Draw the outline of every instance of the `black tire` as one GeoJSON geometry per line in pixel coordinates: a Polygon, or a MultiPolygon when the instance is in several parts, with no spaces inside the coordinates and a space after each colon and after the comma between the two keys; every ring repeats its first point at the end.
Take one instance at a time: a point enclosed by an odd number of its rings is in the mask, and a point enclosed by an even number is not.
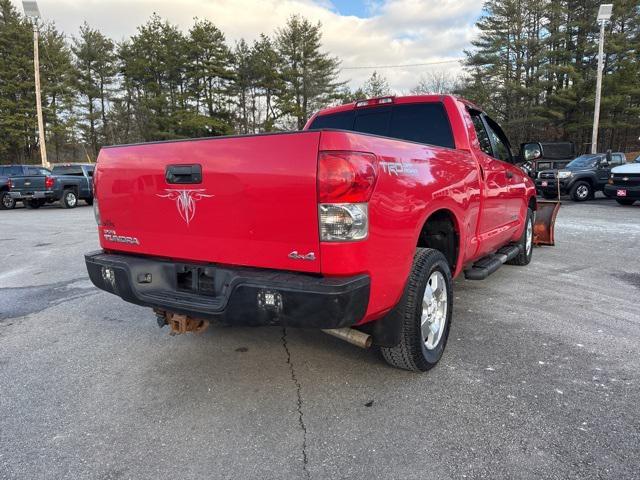
{"type": "MultiPolygon", "coordinates": [[[[424,372],[434,367],[440,359],[446,346],[450,328],[453,306],[452,283],[450,268],[446,259],[440,251],[426,248],[418,248],[415,254],[412,267],[404,294],[397,308],[401,318],[400,343],[393,347],[380,347],[382,355],[388,364],[401,369],[418,372],[424,372]],[[441,274],[436,276],[437,280],[443,282],[444,292],[440,291],[440,301],[445,300],[444,310],[440,310],[439,334],[438,339],[432,338],[433,344],[429,349],[427,345],[428,337],[423,339],[422,326],[423,301],[427,285],[432,282],[432,275],[441,274]]],[[[439,308],[441,304],[437,302],[439,308]]]]}
{"type": "Polygon", "coordinates": [[[621,205],[628,206],[633,205],[633,204],[635,201],[635,199],[626,199],[616,198],[616,201],[621,205]]]}
{"type": "Polygon", "coordinates": [[[526,223],[525,228],[521,237],[517,243],[520,247],[520,253],[513,259],[507,262],[507,264],[521,266],[527,265],[531,262],[533,250],[533,226],[535,219],[534,212],[529,208],[527,211],[526,223]]]}
{"type": "Polygon", "coordinates": [[[85,199],[85,202],[88,204],[86,205],[92,206],[93,204],[93,197],[92,197],[85,199]]]}
{"type": "Polygon", "coordinates": [[[7,191],[0,193],[0,210],[7,210],[14,209],[16,205],[16,202],[7,191]]]}
{"type": "Polygon", "coordinates": [[[588,200],[594,198],[594,191],[592,185],[585,181],[578,181],[572,186],[570,194],[572,200],[576,202],[580,202],[588,200]]]}
{"type": "Polygon", "coordinates": [[[72,189],[67,189],[63,191],[63,194],[61,199],[61,203],[63,207],[68,209],[75,208],[78,202],[78,197],[76,192],[72,189]]]}
{"type": "Polygon", "coordinates": [[[25,207],[28,209],[37,209],[41,207],[42,205],[40,201],[35,199],[31,199],[33,200],[26,200],[23,202],[25,207]]]}
{"type": "Polygon", "coordinates": [[[553,200],[557,199],[557,193],[552,193],[542,192],[542,197],[547,200],[553,200]]]}

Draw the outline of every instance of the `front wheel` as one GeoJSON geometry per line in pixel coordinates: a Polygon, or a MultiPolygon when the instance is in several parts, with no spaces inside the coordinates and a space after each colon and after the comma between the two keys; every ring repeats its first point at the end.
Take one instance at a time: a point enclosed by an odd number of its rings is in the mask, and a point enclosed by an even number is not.
{"type": "Polygon", "coordinates": [[[392,366],[410,371],[423,372],[433,368],[441,358],[448,340],[453,304],[451,271],[446,259],[440,251],[426,248],[418,248],[415,254],[412,267],[404,294],[398,307],[401,319],[400,343],[393,347],[381,347],[381,352],[385,360],[392,366]]]}
{"type": "Polygon", "coordinates": [[[594,194],[593,188],[588,182],[582,181],[577,181],[572,188],[570,195],[572,199],[577,202],[581,202],[593,198],[594,194]]]}
{"type": "Polygon", "coordinates": [[[616,198],[616,201],[621,205],[628,206],[633,205],[633,204],[635,201],[635,199],[624,199],[616,198]]]}
{"type": "Polygon", "coordinates": [[[14,209],[16,205],[16,202],[14,198],[13,199],[9,193],[10,192],[2,192],[0,195],[0,209],[14,209]]]}
{"type": "Polygon", "coordinates": [[[518,244],[520,247],[520,253],[511,260],[506,263],[513,265],[523,266],[527,265],[531,262],[533,250],[533,225],[535,221],[535,214],[529,207],[527,210],[525,228],[520,239],[519,238],[518,244]]]}

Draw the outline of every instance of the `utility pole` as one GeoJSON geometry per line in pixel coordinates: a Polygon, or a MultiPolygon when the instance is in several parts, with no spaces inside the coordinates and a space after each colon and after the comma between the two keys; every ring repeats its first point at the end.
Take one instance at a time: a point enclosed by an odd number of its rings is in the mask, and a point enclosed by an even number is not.
{"type": "Polygon", "coordinates": [[[597,153],[598,143],[599,118],[600,112],[601,97],[604,55],[604,47],[605,25],[609,20],[612,14],[613,4],[604,4],[600,5],[597,19],[600,24],[599,49],[597,71],[597,77],[595,97],[595,102],[591,149],[591,153],[597,153]]]}
{"type": "Polygon", "coordinates": [[[31,20],[33,25],[34,51],[34,69],[35,85],[36,105],[40,153],[42,166],[46,168],[50,167],[47,157],[45,136],[41,97],[40,75],[39,58],[39,38],[38,21],[40,14],[36,1],[23,1],[23,7],[25,12],[25,16],[31,20]]]}

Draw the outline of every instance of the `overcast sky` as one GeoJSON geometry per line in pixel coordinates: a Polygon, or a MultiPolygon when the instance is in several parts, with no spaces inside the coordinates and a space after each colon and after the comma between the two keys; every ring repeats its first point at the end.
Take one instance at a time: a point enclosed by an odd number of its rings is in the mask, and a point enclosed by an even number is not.
{"type": "MultiPolygon", "coordinates": [[[[118,41],[127,37],[154,12],[186,30],[196,17],[209,19],[224,32],[230,45],[241,38],[252,40],[262,32],[269,34],[282,25],[291,14],[298,13],[314,21],[322,21],[323,45],[326,50],[342,59],[343,80],[349,80],[352,87],[357,87],[372,73],[372,69],[348,69],[348,67],[399,65],[442,61],[461,58],[475,33],[474,24],[481,12],[482,0],[173,0],[37,0],[43,19],[53,22],[69,36],[77,34],[79,27],[84,21],[118,41]]],[[[459,69],[457,62],[431,66],[396,68],[377,68],[385,76],[394,90],[400,93],[410,90],[426,71],[459,69]]],[[[21,1],[13,1],[21,10],[21,1]]]]}

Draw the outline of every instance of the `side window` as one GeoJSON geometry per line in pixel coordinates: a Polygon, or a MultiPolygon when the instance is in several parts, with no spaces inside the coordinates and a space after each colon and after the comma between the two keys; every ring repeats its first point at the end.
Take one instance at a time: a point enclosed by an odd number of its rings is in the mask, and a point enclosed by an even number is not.
{"type": "Polygon", "coordinates": [[[473,111],[469,111],[474,125],[475,131],[479,141],[481,150],[485,153],[489,155],[493,156],[493,152],[490,139],[483,122],[480,113],[473,111]]]}
{"type": "Polygon", "coordinates": [[[620,165],[624,163],[622,155],[617,154],[613,154],[612,157],[612,163],[610,163],[614,166],[617,165],[620,165]]]}
{"type": "Polygon", "coordinates": [[[49,174],[48,170],[47,170],[43,168],[31,167],[27,167],[27,175],[47,175],[49,174]]]}
{"type": "Polygon", "coordinates": [[[508,140],[506,136],[498,124],[489,118],[485,117],[487,123],[489,135],[495,150],[493,157],[506,162],[512,163],[513,159],[508,140]]]}

